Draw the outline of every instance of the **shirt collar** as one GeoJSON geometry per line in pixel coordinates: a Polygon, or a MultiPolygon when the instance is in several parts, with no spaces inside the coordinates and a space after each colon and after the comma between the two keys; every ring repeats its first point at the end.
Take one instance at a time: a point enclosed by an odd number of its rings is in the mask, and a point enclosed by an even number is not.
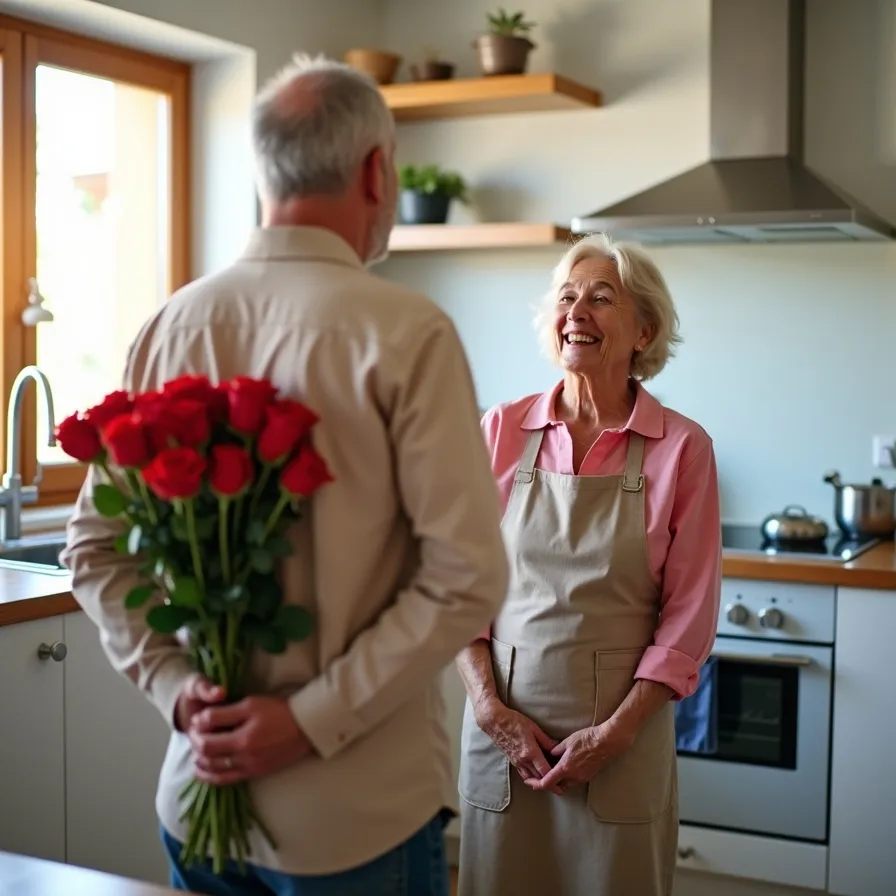
{"type": "Polygon", "coordinates": [[[298,226],[284,226],[280,227],[258,227],[253,230],[243,254],[243,258],[253,260],[280,259],[297,259],[330,261],[358,268],[363,267],[362,261],[351,247],[335,232],[320,227],[298,226]]]}
{"type": "MultiPolygon", "coordinates": [[[[662,438],[664,431],[664,417],[663,408],[659,401],[646,390],[641,383],[635,381],[635,404],[629,419],[622,430],[631,430],[649,438],[662,438]]],[[[521,425],[522,430],[536,430],[561,424],[556,415],[556,400],[563,387],[562,379],[553,389],[536,397],[526,414],[521,425]]]]}

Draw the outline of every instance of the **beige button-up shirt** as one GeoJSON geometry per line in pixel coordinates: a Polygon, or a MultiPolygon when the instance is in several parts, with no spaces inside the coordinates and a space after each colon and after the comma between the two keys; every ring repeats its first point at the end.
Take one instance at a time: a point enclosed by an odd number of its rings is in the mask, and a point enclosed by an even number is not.
{"type": "MultiPolygon", "coordinates": [[[[253,799],[279,848],[274,853],[257,835],[252,843],[254,863],[296,874],[332,873],[370,860],[407,838],[443,807],[457,808],[440,684],[441,669],[494,617],[505,596],[507,562],[500,531],[499,502],[480,428],[474,389],[465,354],[450,319],[425,296],[372,275],[339,236],[313,227],[256,230],[243,257],[229,268],[184,287],[142,328],[131,350],[123,384],[133,392],[154,388],[183,373],[204,373],[219,381],[241,374],[269,378],[287,395],[305,401],[321,415],[314,441],[336,478],[316,495],[294,534],[298,552],[283,562],[286,599],[309,605],[317,618],[315,635],[279,656],[259,655],[253,669],[264,690],[287,695],[298,723],[313,743],[317,755],[253,784],[253,799]]],[[[193,773],[189,740],[173,728],[173,708],[191,667],[177,639],[148,630],[143,611],[125,612],[122,599],[136,581],[131,561],[112,550],[118,528],[92,510],[90,479],[79,497],[63,562],[72,570],[74,596],[99,629],[110,663],[149,697],[173,729],[156,797],[160,820],[175,837],[185,837],[176,795],[193,773]]]]}

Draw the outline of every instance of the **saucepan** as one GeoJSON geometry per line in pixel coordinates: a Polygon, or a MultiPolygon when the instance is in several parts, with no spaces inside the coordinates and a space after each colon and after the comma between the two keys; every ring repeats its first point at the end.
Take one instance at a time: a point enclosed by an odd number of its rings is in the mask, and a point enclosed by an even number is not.
{"type": "Polygon", "coordinates": [[[802,545],[822,544],[828,535],[828,525],[823,519],[809,514],[801,505],[788,505],[779,513],[772,514],[766,517],[761,526],[761,530],[764,541],[771,544],[802,545]]]}
{"type": "Polygon", "coordinates": [[[896,528],[896,488],[885,485],[880,478],[873,478],[870,484],[843,484],[838,471],[830,471],[823,476],[824,481],[832,485],[835,490],[834,518],[841,531],[851,537],[871,536],[884,537],[892,537],[896,528]]]}

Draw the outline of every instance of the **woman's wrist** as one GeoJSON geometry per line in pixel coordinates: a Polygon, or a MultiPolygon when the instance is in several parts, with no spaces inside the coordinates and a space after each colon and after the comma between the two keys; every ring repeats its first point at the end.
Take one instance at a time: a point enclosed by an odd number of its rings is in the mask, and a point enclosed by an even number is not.
{"type": "Polygon", "coordinates": [[[495,692],[483,692],[473,703],[473,707],[474,717],[478,725],[482,728],[482,723],[494,717],[497,712],[504,708],[504,704],[500,699],[495,692]]]}

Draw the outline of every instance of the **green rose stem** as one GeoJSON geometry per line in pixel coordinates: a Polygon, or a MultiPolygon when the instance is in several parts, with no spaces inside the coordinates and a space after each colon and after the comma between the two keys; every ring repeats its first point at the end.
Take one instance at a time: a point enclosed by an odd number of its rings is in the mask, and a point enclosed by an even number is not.
{"type": "MultiPolygon", "coordinates": [[[[188,821],[189,834],[182,853],[182,860],[186,865],[207,854],[211,847],[213,873],[222,874],[232,843],[240,872],[245,871],[245,859],[249,852],[248,831],[254,824],[273,848],[273,839],[252,808],[247,782],[220,787],[206,784],[194,779],[180,792],[181,801],[192,798],[181,818],[188,821]]],[[[237,645],[239,630],[239,611],[231,609],[225,613],[226,644],[222,647],[219,627],[215,625],[207,627],[210,642],[208,650],[217,673],[210,676],[223,687],[228,698],[233,699],[237,696],[234,690],[242,685],[243,663],[237,645]]],[[[184,515],[195,576],[202,592],[206,589],[196,528],[194,502],[190,499],[176,504],[176,509],[184,515]]],[[[227,585],[231,584],[232,576],[230,544],[228,536],[230,497],[220,495],[218,533],[222,575],[227,585]]],[[[283,496],[269,519],[266,532],[272,529],[289,500],[289,496],[283,496]]]]}
{"type": "Polygon", "coordinates": [[[264,530],[264,538],[268,537],[276,526],[279,519],[285,509],[294,498],[291,494],[282,490],[280,496],[265,525],[264,530]]]}
{"type": "Polygon", "coordinates": [[[266,487],[273,468],[270,464],[263,463],[263,467],[262,472],[252,498],[250,505],[250,518],[252,518],[257,507],[257,504],[266,487]]]}
{"type": "Polygon", "coordinates": [[[228,532],[228,519],[231,502],[231,497],[221,495],[218,500],[219,508],[218,530],[219,544],[219,550],[223,577],[226,585],[231,584],[231,577],[228,532]]]}

